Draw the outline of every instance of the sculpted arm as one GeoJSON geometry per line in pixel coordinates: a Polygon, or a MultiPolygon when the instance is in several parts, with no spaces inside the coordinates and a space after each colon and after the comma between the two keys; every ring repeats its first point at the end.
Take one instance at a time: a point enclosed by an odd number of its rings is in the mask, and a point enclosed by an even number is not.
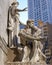
{"type": "Polygon", "coordinates": [[[43,57],[46,58],[46,57],[40,49],[38,47],[38,50],[43,57]]]}
{"type": "Polygon", "coordinates": [[[19,36],[24,36],[24,37],[29,39],[34,40],[34,37],[29,34],[28,34],[23,30],[22,29],[19,33],[19,36]]]}
{"type": "Polygon", "coordinates": [[[17,12],[27,11],[27,8],[23,8],[25,9],[16,9],[17,12]]]}
{"type": "Polygon", "coordinates": [[[41,33],[41,29],[36,26],[34,26],[34,30],[36,30],[36,32],[35,32],[38,37],[41,33]]]}
{"type": "Polygon", "coordinates": [[[42,40],[45,38],[39,37],[41,38],[37,38],[31,35],[26,33],[24,30],[20,30],[19,34],[17,35],[21,36],[25,36],[23,37],[33,40],[39,40],[37,41],[42,40]]]}
{"type": "Polygon", "coordinates": [[[37,41],[44,39],[40,37],[41,38],[36,38],[33,36],[29,34],[28,34],[23,30],[21,30],[18,35],[20,36],[24,36],[26,38],[33,40],[39,40],[37,41]]]}

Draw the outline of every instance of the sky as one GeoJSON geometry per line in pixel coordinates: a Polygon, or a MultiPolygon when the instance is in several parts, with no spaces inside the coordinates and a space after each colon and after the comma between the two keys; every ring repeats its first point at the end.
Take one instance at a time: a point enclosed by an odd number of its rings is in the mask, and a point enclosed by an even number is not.
{"type": "MultiPolygon", "coordinates": [[[[18,13],[20,14],[20,17],[19,18],[22,23],[26,24],[26,22],[28,18],[28,11],[26,11],[18,13]]],[[[19,7],[19,9],[23,9],[23,8],[27,7],[27,3],[28,5],[27,0],[17,0],[19,3],[18,9],[19,7]]]]}

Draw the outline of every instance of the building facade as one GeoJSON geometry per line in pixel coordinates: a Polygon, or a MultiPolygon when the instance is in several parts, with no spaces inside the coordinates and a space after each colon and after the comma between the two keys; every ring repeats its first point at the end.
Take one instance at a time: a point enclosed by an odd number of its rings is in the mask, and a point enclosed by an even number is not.
{"type": "Polygon", "coordinates": [[[51,5],[52,1],[50,0],[28,0],[28,18],[30,19],[34,19],[35,21],[35,25],[39,24],[37,22],[38,20],[42,20],[43,22],[47,22],[51,23],[52,21],[51,16],[52,18],[52,16],[51,12],[52,8],[51,6],[52,4],[51,5]]]}
{"type": "MultiPolygon", "coordinates": [[[[47,25],[48,29],[48,45],[51,50],[52,53],[52,29],[51,31],[52,25],[52,12],[51,14],[52,8],[52,0],[28,0],[28,18],[30,19],[34,19],[35,23],[33,24],[38,25],[39,25],[39,20],[43,21],[43,23],[49,22],[48,23],[47,25]]],[[[51,52],[51,56],[52,58],[52,54],[51,52]]],[[[52,63],[50,64],[52,65],[52,63]]],[[[42,23],[41,24],[42,26],[42,23]]],[[[52,61],[51,60],[51,62],[52,62],[52,61]]]]}
{"type": "MultiPolygon", "coordinates": [[[[6,65],[8,58],[7,54],[8,56],[7,52],[8,54],[8,47],[7,46],[8,42],[8,38],[7,29],[8,17],[8,13],[9,5],[10,7],[11,3],[17,1],[15,0],[0,0],[0,65],[6,65]]],[[[7,63],[7,65],[8,65],[8,64],[7,63]]]]}

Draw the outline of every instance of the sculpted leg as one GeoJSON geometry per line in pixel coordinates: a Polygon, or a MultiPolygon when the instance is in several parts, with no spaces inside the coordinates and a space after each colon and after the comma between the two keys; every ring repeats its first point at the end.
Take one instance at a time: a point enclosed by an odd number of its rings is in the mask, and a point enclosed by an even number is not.
{"type": "Polygon", "coordinates": [[[36,41],[34,41],[33,48],[34,52],[33,56],[31,60],[33,62],[37,62],[39,59],[38,50],[37,46],[38,48],[38,42],[36,41]]]}
{"type": "Polygon", "coordinates": [[[28,62],[29,60],[30,48],[29,50],[28,46],[25,46],[24,49],[24,55],[22,61],[23,62],[28,62]]]}

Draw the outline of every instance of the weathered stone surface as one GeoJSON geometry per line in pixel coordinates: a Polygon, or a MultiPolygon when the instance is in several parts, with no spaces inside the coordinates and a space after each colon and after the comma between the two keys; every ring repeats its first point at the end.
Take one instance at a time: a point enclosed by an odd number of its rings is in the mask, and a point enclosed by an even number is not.
{"type": "Polygon", "coordinates": [[[7,65],[47,65],[47,64],[43,62],[41,63],[29,62],[8,62],[7,65]]]}
{"type": "Polygon", "coordinates": [[[4,39],[0,37],[0,56],[1,60],[0,58],[0,64],[2,65],[6,65],[5,62],[6,64],[7,58],[7,48],[6,43],[4,39]]]}
{"type": "Polygon", "coordinates": [[[0,40],[0,65],[7,65],[5,64],[7,59],[7,48],[6,47],[8,42],[8,34],[7,34],[7,22],[8,22],[7,20],[8,20],[8,9],[11,3],[14,1],[16,1],[16,0],[0,0],[0,36],[5,39],[2,41],[2,40],[0,40]],[[4,41],[5,40],[5,42],[4,41]],[[6,43],[5,43],[6,42],[6,43]]]}
{"type": "Polygon", "coordinates": [[[7,55],[3,52],[2,48],[0,48],[0,65],[7,65],[5,64],[7,59],[7,55]]]}

